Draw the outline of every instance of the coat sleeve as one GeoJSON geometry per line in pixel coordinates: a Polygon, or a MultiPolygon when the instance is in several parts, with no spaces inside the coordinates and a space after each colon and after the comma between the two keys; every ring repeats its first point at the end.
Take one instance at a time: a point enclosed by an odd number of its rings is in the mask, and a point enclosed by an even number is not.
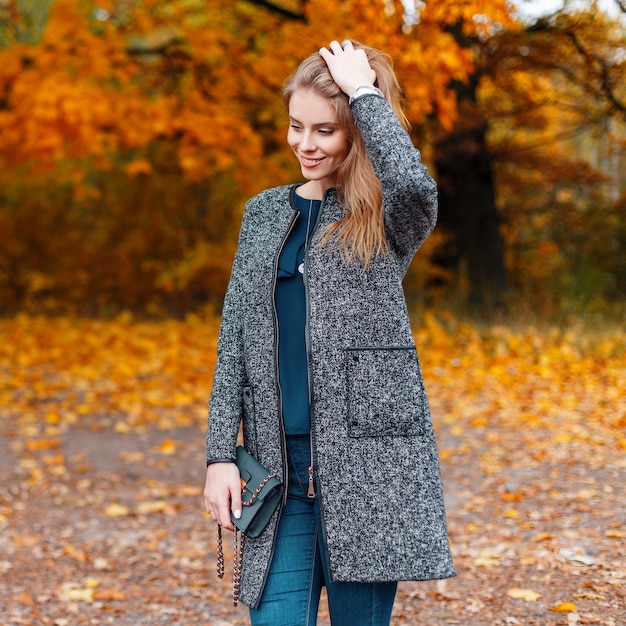
{"type": "Polygon", "coordinates": [[[389,104],[382,98],[375,96],[366,96],[356,100],[352,107],[356,123],[364,140],[376,175],[381,180],[386,230],[392,246],[398,253],[412,257],[435,226],[437,215],[437,186],[422,162],[420,152],[413,145],[410,137],[400,123],[389,104]]]}
{"type": "Polygon", "coordinates": [[[230,278],[223,305],[217,352],[217,357],[210,399],[206,447],[207,464],[216,460],[235,459],[235,450],[242,414],[242,398],[245,375],[241,313],[244,302],[243,262],[246,238],[246,222],[245,211],[230,278]]]}

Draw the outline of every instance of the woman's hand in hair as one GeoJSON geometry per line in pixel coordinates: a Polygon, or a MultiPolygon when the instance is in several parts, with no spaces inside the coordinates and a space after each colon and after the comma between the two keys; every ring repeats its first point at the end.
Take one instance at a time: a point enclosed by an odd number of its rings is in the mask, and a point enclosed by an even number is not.
{"type": "Polygon", "coordinates": [[[376,79],[376,74],[369,63],[365,50],[361,49],[355,49],[350,41],[345,41],[343,45],[333,40],[327,48],[321,48],[319,53],[326,63],[333,79],[346,95],[351,96],[360,86],[374,86],[376,79]]]}

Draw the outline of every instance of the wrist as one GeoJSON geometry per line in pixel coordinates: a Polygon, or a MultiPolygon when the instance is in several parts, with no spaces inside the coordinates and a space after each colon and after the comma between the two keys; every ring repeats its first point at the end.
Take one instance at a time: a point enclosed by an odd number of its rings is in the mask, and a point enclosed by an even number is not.
{"type": "Polygon", "coordinates": [[[363,85],[356,88],[352,93],[349,98],[349,105],[351,105],[358,99],[364,96],[373,95],[384,99],[384,96],[381,90],[376,87],[372,85],[363,85]]]}
{"type": "Polygon", "coordinates": [[[207,467],[214,464],[223,463],[235,463],[235,460],[232,458],[228,458],[224,457],[226,458],[212,458],[207,460],[207,467]]]}

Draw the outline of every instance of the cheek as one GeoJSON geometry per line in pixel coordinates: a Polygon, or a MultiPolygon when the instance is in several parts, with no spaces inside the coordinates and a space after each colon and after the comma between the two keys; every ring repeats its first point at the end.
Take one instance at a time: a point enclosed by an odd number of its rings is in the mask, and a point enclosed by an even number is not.
{"type": "Polygon", "coordinates": [[[342,137],[341,139],[337,141],[334,152],[337,157],[342,161],[346,159],[350,151],[350,145],[346,138],[342,137]]]}
{"type": "Polygon", "coordinates": [[[349,154],[350,150],[350,146],[346,145],[347,144],[343,144],[339,146],[338,147],[336,153],[336,157],[339,162],[342,163],[346,160],[349,154]]]}
{"type": "Polygon", "coordinates": [[[296,133],[291,129],[290,128],[287,134],[287,142],[290,147],[293,148],[297,145],[298,142],[296,133]]]}

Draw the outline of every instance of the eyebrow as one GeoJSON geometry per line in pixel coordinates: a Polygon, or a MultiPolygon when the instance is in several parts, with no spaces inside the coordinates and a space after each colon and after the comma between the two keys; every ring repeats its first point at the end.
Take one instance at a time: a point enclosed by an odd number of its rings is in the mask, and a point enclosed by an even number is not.
{"type": "MultiPolygon", "coordinates": [[[[341,125],[337,122],[321,122],[323,123],[318,123],[311,125],[314,127],[325,127],[329,126],[338,127],[341,125]]],[[[299,124],[303,124],[301,122],[295,118],[293,116],[289,115],[289,119],[293,122],[295,122],[299,124]]]]}

